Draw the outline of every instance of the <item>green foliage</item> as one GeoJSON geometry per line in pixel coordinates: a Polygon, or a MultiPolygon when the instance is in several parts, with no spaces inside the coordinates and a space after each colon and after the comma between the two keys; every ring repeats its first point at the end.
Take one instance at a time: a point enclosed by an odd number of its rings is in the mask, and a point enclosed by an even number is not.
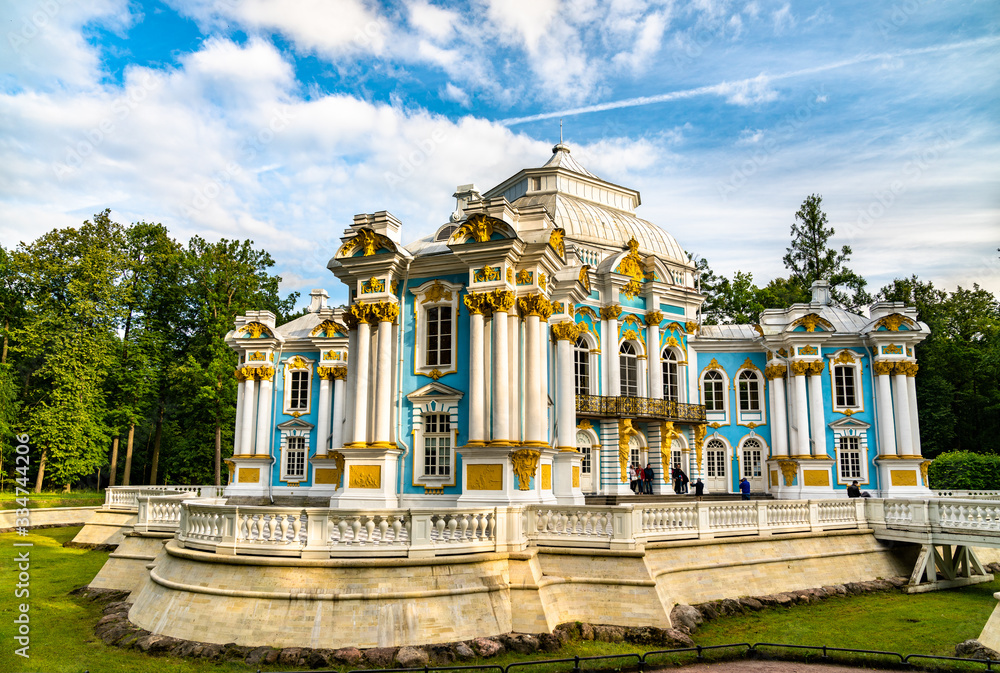
{"type": "Polygon", "coordinates": [[[852,253],[850,246],[845,245],[838,251],[829,247],[829,240],[835,233],[834,227],[828,227],[828,217],[822,209],[822,196],[814,194],[807,197],[795,215],[795,221],[791,227],[791,244],[783,258],[784,265],[791,273],[789,281],[799,287],[799,296],[805,296],[798,301],[808,301],[809,288],[815,280],[829,281],[832,299],[846,309],[856,310],[871,303],[871,297],[864,289],[867,283],[863,278],[845,266],[852,253]]]}
{"type": "Polygon", "coordinates": [[[930,465],[928,475],[931,488],[938,489],[973,490],[1000,490],[1000,455],[979,454],[968,451],[953,451],[938,455],[930,465]]]}

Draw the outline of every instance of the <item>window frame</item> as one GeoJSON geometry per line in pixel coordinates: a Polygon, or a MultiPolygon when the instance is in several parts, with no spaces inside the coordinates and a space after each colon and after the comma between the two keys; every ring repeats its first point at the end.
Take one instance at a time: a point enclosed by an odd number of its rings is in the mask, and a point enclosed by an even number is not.
{"type": "Polygon", "coordinates": [[[305,416],[309,415],[312,410],[312,399],[314,391],[313,380],[313,374],[316,363],[302,354],[293,354],[282,361],[282,386],[283,414],[305,416]],[[304,398],[306,403],[304,407],[292,407],[293,375],[294,371],[303,373],[306,386],[304,398]]]}
{"type": "Polygon", "coordinates": [[[279,471],[279,481],[287,482],[286,486],[300,484],[312,478],[312,469],[311,457],[313,453],[312,435],[316,427],[302,418],[293,418],[278,425],[276,429],[279,433],[277,463],[279,471]],[[302,440],[304,451],[303,476],[289,475],[288,466],[290,452],[289,443],[291,439],[302,440]]]}
{"type": "Polygon", "coordinates": [[[676,350],[670,347],[666,347],[661,354],[661,378],[663,399],[681,402],[681,391],[680,362],[682,361],[676,350]],[[674,369],[673,374],[676,393],[674,397],[668,396],[669,376],[668,368],[672,365],[674,369]]]}
{"type": "Polygon", "coordinates": [[[828,376],[830,381],[831,407],[833,412],[851,416],[865,411],[864,399],[865,395],[863,371],[865,355],[854,350],[845,348],[838,351],[829,356],[828,376]],[[840,404],[838,401],[837,371],[841,367],[853,369],[855,405],[840,404]]]}
{"type": "Polygon", "coordinates": [[[458,438],[462,431],[459,421],[459,403],[465,393],[436,381],[433,381],[406,396],[412,406],[413,459],[410,466],[411,486],[435,489],[456,485],[459,471],[457,448],[458,438]],[[425,425],[424,416],[432,414],[446,414],[449,418],[449,430],[451,434],[451,444],[449,451],[450,476],[424,474],[426,461],[424,435],[425,425]]]}
{"type": "Polygon", "coordinates": [[[571,346],[573,352],[574,374],[574,391],[576,395],[593,395],[595,381],[592,357],[593,353],[590,341],[586,333],[580,335],[577,339],[571,346]],[[581,388],[580,381],[580,366],[585,363],[586,369],[586,385],[581,388]]]}
{"type": "Polygon", "coordinates": [[[871,473],[869,451],[870,446],[868,437],[871,426],[867,423],[855,417],[847,416],[839,419],[829,424],[834,436],[835,458],[835,473],[838,485],[848,485],[856,479],[860,485],[868,485],[871,480],[871,473]],[[859,452],[860,477],[844,477],[841,470],[842,452],[845,450],[843,439],[856,440],[857,449],[847,449],[859,452]]]}
{"type": "Polygon", "coordinates": [[[427,376],[433,378],[458,372],[458,344],[460,337],[460,295],[465,285],[435,279],[409,289],[413,306],[415,327],[413,337],[413,374],[419,376],[427,376]],[[427,364],[428,354],[430,313],[431,309],[449,307],[451,314],[451,328],[450,365],[427,364]]]}
{"type": "Polygon", "coordinates": [[[635,343],[629,340],[620,342],[618,354],[619,380],[619,395],[625,397],[639,397],[641,391],[640,380],[639,356],[642,349],[637,348],[635,343]],[[629,365],[626,364],[629,359],[633,362],[635,378],[634,379],[634,393],[626,392],[626,373],[629,365]],[[626,347],[631,350],[631,354],[622,352],[626,347]]]}
{"type": "Polygon", "coordinates": [[[454,452],[454,432],[451,426],[451,414],[439,412],[433,412],[423,415],[422,419],[424,430],[422,434],[423,450],[423,472],[420,479],[435,479],[440,478],[449,479],[452,475],[454,467],[451,457],[454,452]],[[431,475],[428,471],[428,440],[434,440],[438,442],[443,439],[447,441],[447,447],[443,447],[438,443],[434,448],[436,473],[431,475]],[[441,471],[442,463],[447,463],[447,475],[441,471]],[[447,426],[443,432],[437,426],[442,422],[447,426]],[[442,455],[442,448],[447,448],[446,455],[442,455]],[[433,421],[433,431],[429,430],[433,421]]]}
{"type": "Polygon", "coordinates": [[[725,382],[725,376],[722,371],[713,369],[707,371],[703,374],[701,383],[702,403],[705,407],[707,413],[725,413],[728,405],[726,404],[728,400],[727,389],[725,382]],[[709,404],[708,388],[705,386],[711,376],[712,387],[717,389],[711,397],[712,404],[709,404]],[[716,406],[716,399],[720,404],[716,406]]]}

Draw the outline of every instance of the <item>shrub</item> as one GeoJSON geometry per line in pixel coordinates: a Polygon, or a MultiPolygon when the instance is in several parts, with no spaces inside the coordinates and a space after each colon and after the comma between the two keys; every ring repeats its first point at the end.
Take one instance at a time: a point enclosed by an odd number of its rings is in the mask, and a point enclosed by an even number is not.
{"type": "Polygon", "coordinates": [[[938,489],[973,490],[1000,490],[1000,456],[989,454],[979,454],[967,451],[955,451],[941,454],[930,464],[928,474],[931,488],[938,489]]]}

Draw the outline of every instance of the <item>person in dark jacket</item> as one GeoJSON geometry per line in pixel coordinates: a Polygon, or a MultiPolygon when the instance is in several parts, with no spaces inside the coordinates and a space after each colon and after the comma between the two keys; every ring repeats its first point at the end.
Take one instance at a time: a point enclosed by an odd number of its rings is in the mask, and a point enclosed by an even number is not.
{"type": "Polygon", "coordinates": [[[743,478],[740,483],[740,491],[742,500],[749,500],[750,488],[749,481],[745,478],[743,478]]]}
{"type": "Polygon", "coordinates": [[[698,478],[694,485],[696,499],[700,501],[703,497],[704,493],[704,484],[700,478],[698,478]]]}
{"type": "Polygon", "coordinates": [[[655,475],[650,463],[648,463],[643,472],[644,476],[644,485],[645,489],[644,492],[651,495],[653,493],[652,486],[655,475]]]}
{"type": "Polygon", "coordinates": [[[689,479],[685,472],[681,469],[679,469],[680,489],[680,494],[687,494],[689,491],[688,483],[689,485],[689,479]]]}
{"type": "Polygon", "coordinates": [[[857,481],[855,479],[852,484],[848,486],[847,491],[847,496],[850,498],[856,498],[861,497],[861,491],[857,481]]]}

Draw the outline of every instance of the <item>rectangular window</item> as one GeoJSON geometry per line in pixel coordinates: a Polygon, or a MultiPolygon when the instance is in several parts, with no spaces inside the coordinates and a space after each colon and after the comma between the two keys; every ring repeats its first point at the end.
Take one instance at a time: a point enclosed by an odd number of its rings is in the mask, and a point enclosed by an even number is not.
{"type": "Polygon", "coordinates": [[[309,382],[309,371],[296,370],[291,372],[291,384],[289,408],[293,410],[303,410],[308,408],[309,382]]]}
{"type": "Polygon", "coordinates": [[[590,355],[588,351],[581,348],[574,348],[575,386],[575,395],[590,395],[589,361],[590,355]]]}
{"type": "Polygon", "coordinates": [[[305,479],[306,450],[306,439],[303,437],[288,437],[286,441],[286,481],[301,481],[305,479]]]}
{"type": "Polygon", "coordinates": [[[721,376],[716,377],[706,376],[703,386],[703,398],[706,411],[713,412],[721,412],[725,411],[725,403],[723,383],[721,376]]]}
{"type": "Polygon", "coordinates": [[[427,337],[426,366],[451,366],[452,335],[452,308],[448,306],[430,308],[427,312],[427,337]]]}
{"type": "Polygon", "coordinates": [[[836,398],[836,406],[841,407],[856,407],[855,367],[846,366],[837,366],[834,370],[835,376],[836,398]]]}
{"type": "Polygon", "coordinates": [[[587,445],[578,448],[581,454],[581,474],[591,474],[591,447],[587,445]]]}
{"type": "Polygon", "coordinates": [[[540,177],[530,177],[530,189],[533,191],[539,191],[541,188],[541,181],[540,177]]]}
{"type": "Polygon", "coordinates": [[[862,478],[861,460],[860,441],[858,437],[849,436],[839,437],[839,461],[840,477],[841,481],[848,480],[854,480],[862,478]]]}
{"type": "Polygon", "coordinates": [[[620,367],[620,390],[622,396],[633,397],[638,396],[638,370],[636,357],[622,357],[620,367]]]}
{"type": "Polygon", "coordinates": [[[746,376],[741,374],[739,381],[739,397],[740,411],[745,412],[760,412],[759,389],[756,377],[751,374],[746,376]]]}
{"type": "Polygon", "coordinates": [[[424,476],[431,476],[446,477],[450,476],[451,462],[451,437],[450,418],[448,414],[430,414],[425,416],[423,440],[424,444],[424,476]]]}
{"type": "Polygon", "coordinates": [[[670,361],[663,363],[663,389],[664,399],[671,401],[679,401],[679,386],[678,367],[675,362],[670,361]]]}

